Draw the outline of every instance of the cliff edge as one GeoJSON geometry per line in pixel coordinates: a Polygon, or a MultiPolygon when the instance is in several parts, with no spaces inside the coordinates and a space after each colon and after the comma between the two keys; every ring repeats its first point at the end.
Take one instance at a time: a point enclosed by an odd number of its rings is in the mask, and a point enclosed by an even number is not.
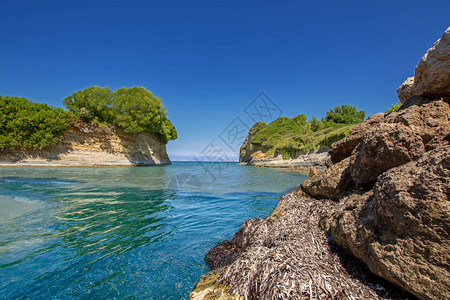
{"type": "Polygon", "coordinates": [[[0,166],[131,166],[154,165],[165,165],[171,163],[166,151],[166,145],[156,137],[151,134],[145,133],[126,133],[121,129],[115,126],[102,127],[95,123],[89,122],[75,121],[69,129],[60,137],[60,141],[57,144],[49,146],[41,150],[4,150],[0,152],[0,166]]]}

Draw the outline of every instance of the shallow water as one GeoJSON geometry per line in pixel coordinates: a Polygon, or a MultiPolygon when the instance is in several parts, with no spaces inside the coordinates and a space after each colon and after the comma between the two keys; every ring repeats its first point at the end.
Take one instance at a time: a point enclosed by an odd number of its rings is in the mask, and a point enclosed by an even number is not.
{"type": "Polygon", "coordinates": [[[200,276],[209,270],[203,258],[209,249],[223,240],[230,239],[246,219],[266,217],[273,210],[280,196],[296,187],[306,177],[299,174],[227,163],[220,164],[176,162],[171,166],[151,167],[98,168],[0,168],[0,298],[104,298],[187,299],[190,291],[200,276]]]}

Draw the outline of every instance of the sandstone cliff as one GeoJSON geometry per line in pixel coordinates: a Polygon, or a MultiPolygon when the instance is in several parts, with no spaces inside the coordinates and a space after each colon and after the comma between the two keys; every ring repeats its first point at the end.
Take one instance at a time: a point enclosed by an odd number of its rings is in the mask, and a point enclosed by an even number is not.
{"type": "Polygon", "coordinates": [[[153,165],[170,164],[170,160],[166,152],[165,144],[160,141],[154,136],[142,133],[138,134],[129,134],[114,126],[103,128],[94,123],[86,123],[78,121],[74,123],[72,127],[61,136],[59,143],[40,150],[2,151],[0,154],[0,166],[121,166],[144,165],[153,165]]]}
{"type": "Polygon", "coordinates": [[[241,228],[234,238],[215,247],[205,257],[213,272],[202,279],[191,297],[213,299],[221,293],[227,298],[240,297],[248,299],[306,299],[317,298],[338,299],[417,298],[424,299],[450,299],[450,99],[448,94],[450,67],[450,55],[448,47],[450,36],[450,27],[442,37],[424,56],[416,69],[417,80],[407,80],[414,83],[405,100],[401,87],[398,95],[403,105],[394,112],[376,115],[354,128],[348,137],[332,145],[330,152],[331,166],[324,172],[315,172],[293,192],[283,197],[271,216],[263,220],[248,220],[241,228]],[[387,283],[387,281],[404,290],[404,294],[387,283]]]}

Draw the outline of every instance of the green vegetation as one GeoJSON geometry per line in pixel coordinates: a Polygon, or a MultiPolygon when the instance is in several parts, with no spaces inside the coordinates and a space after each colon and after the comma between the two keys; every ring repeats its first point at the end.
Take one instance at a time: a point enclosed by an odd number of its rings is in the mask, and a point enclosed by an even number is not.
{"type": "Polygon", "coordinates": [[[259,144],[269,149],[266,153],[267,155],[278,154],[282,154],[285,159],[294,157],[297,152],[301,152],[308,153],[319,149],[321,145],[331,146],[331,144],[347,136],[355,125],[363,121],[365,117],[365,111],[358,111],[355,107],[346,105],[334,108],[327,113],[326,117],[320,120],[315,117],[308,121],[304,114],[295,117],[291,119],[286,117],[281,117],[275,120],[268,125],[264,122],[258,122],[250,129],[249,133],[254,135],[251,141],[254,144],[259,144]]]}
{"type": "Polygon", "coordinates": [[[113,124],[121,128],[126,132],[131,133],[152,133],[159,137],[164,143],[177,138],[177,132],[175,128],[167,117],[167,113],[161,102],[160,98],[156,97],[149,91],[142,87],[121,88],[113,92],[107,87],[92,86],[82,91],[79,91],[66,98],[63,102],[66,107],[77,117],[85,121],[92,121],[100,123],[113,124]]]}
{"type": "Polygon", "coordinates": [[[94,86],[74,93],[63,101],[69,112],[67,112],[60,108],[54,108],[44,104],[31,102],[24,98],[14,97],[0,97],[0,150],[9,149],[42,149],[59,141],[59,137],[70,127],[72,119],[79,119],[86,122],[95,122],[102,126],[115,125],[121,128],[128,133],[150,133],[155,135],[164,143],[177,138],[177,132],[175,128],[167,117],[167,113],[161,102],[160,98],[156,97],[149,91],[142,87],[121,88],[113,92],[107,87],[94,86]]]}
{"type": "Polygon", "coordinates": [[[390,113],[397,110],[401,105],[400,101],[396,104],[392,104],[390,108],[391,109],[389,109],[384,113],[390,113]]]}
{"type": "Polygon", "coordinates": [[[70,126],[68,114],[60,108],[52,108],[45,104],[31,102],[25,98],[13,97],[4,97],[0,96],[0,149],[22,149],[26,148],[37,149],[41,149],[45,147],[58,142],[60,135],[64,133],[70,126]]]}

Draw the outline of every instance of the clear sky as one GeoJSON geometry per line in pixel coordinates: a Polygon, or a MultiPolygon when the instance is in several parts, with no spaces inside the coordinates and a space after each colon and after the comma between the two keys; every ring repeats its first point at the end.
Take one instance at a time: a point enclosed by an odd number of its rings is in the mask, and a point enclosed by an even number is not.
{"type": "Polygon", "coordinates": [[[0,0],[0,94],[6,96],[22,96],[34,101],[61,107],[64,98],[74,92],[93,85],[108,86],[114,90],[121,87],[143,86],[162,99],[170,118],[178,130],[179,138],[168,143],[168,152],[173,160],[186,159],[202,156],[214,146],[217,153],[225,152],[228,159],[238,158],[233,152],[243,140],[241,136],[227,135],[234,129],[252,125],[253,120],[245,112],[246,107],[257,108],[261,102],[251,102],[263,91],[271,98],[265,102],[276,108],[271,117],[282,115],[290,117],[303,113],[310,117],[323,117],[327,110],[342,104],[350,104],[366,111],[369,115],[385,110],[397,101],[396,88],[408,77],[413,75],[414,68],[428,48],[439,38],[450,24],[450,1],[220,1],[94,1],[43,1],[0,0]]]}

